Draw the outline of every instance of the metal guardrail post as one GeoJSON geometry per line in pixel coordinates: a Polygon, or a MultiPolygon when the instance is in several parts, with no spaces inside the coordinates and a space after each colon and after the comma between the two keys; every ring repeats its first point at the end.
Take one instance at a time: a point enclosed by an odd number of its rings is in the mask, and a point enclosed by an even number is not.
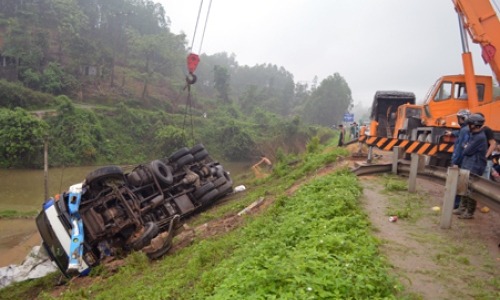
{"type": "Polygon", "coordinates": [[[398,172],[398,161],[403,157],[404,151],[405,150],[404,147],[399,147],[395,146],[397,147],[393,147],[393,156],[392,169],[392,173],[396,174],[397,176],[398,172]]]}
{"type": "Polygon", "coordinates": [[[445,192],[443,201],[443,205],[441,219],[441,229],[450,229],[451,227],[452,212],[457,191],[459,180],[460,169],[456,168],[452,168],[448,168],[446,183],[445,186],[445,192]]]}
{"type": "Polygon", "coordinates": [[[408,189],[409,193],[416,193],[416,180],[418,171],[422,171],[425,167],[425,160],[423,159],[423,155],[420,155],[416,153],[412,153],[411,156],[410,172],[409,176],[409,180],[408,189]]]}
{"type": "Polygon", "coordinates": [[[369,146],[369,149],[367,161],[368,164],[371,164],[372,158],[372,152],[373,146],[369,146]]]}

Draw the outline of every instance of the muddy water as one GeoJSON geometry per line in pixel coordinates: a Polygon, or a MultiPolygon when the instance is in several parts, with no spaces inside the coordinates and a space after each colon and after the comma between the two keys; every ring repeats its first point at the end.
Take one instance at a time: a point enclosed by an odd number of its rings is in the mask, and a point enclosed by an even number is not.
{"type": "MultiPolygon", "coordinates": [[[[34,170],[0,169],[0,210],[13,209],[21,211],[41,210],[41,206],[44,201],[44,174],[43,170],[34,170]]],[[[29,252],[32,247],[41,243],[41,239],[37,231],[34,219],[0,219],[0,267],[20,263],[29,252]]],[[[83,167],[59,168],[53,168],[49,169],[49,196],[51,197],[69,188],[69,186],[83,181],[84,177],[91,171],[99,167],[92,166],[92,167],[85,166],[83,167]]],[[[220,161],[223,166],[227,170],[233,175],[249,170],[252,165],[252,161],[228,162],[220,161]]]]}

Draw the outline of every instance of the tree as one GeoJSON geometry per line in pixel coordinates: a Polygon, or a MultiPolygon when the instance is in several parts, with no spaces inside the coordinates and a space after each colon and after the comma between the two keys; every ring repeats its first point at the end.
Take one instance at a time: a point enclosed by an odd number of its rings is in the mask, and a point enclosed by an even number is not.
{"type": "Polygon", "coordinates": [[[230,80],[230,76],[226,67],[215,65],[214,68],[214,87],[218,92],[219,93],[218,97],[223,100],[223,104],[229,103],[230,80]]]}
{"type": "Polygon", "coordinates": [[[35,159],[39,151],[41,154],[41,144],[39,140],[42,138],[48,127],[46,123],[35,118],[27,111],[18,107],[14,110],[0,109],[0,165],[7,167],[13,165],[19,165],[30,166],[35,159]]]}
{"type": "Polygon", "coordinates": [[[333,76],[329,76],[321,82],[319,86],[314,90],[305,104],[302,114],[305,121],[312,124],[316,124],[328,127],[341,121],[344,114],[351,108],[352,100],[351,91],[346,81],[339,73],[335,73],[333,76]]]}
{"type": "Polygon", "coordinates": [[[136,67],[141,74],[140,77],[144,84],[142,93],[141,100],[145,102],[147,107],[151,106],[149,99],[146,98],[148,85],[154,78],[156,71],[165,76],[172,75],[177,65],[184,59],[185,55],[184,49],[185,39],[185,35],[176,35],[168,32],[164,32],[160,34],[152,35],[141,35],[136,31],[129,32],[133,59],[132,65],[136,67]]]}

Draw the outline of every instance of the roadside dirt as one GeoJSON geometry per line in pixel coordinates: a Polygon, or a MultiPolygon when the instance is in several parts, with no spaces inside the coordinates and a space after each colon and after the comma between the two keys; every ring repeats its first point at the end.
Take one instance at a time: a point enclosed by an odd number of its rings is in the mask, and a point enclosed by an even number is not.
{"type": "Polygon", "coordinates": [[[500,272],[500,252],[498,246],[500,239],[500,229],[499,214],[491,211],[486,214],[477,212],[474,220],[461,220],[454,216],[451,230],[441,230],[440,225],[440,212],[433,212],[430,207],[441,206],[444,192],[443,186],[425,180],[417,179],[418,195],[410,198],[414,203],[411,212],[415,217],[413,221],[401,219],[394,223],[389,222],[388,209],[405,197],[406,192],[388,193],[384,190],[383,182],[378,176],[365,176],[360,178],[364,187],[364,197],[362,202],[374,227],[374,235],[385,242],[380,248],[381,254],[387,256],[390,263],[394,266],[393,273],[399,275],[401,282],[407,287],[400,297],[409,299],[500,299],[500,286],[497,279],[500,272]]]}

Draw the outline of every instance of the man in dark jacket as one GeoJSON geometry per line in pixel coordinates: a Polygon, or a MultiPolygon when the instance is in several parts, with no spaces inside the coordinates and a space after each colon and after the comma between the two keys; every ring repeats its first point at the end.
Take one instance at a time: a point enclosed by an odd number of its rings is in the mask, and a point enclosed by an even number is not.
{"type": "MultiPolygon", "coordinates": [[[[457,114],[458,123],[461,127],[461,130],[446,131],[446,136],[454,136],[458,138],[455,141],[454,147],[454,151],[452,155],[451,166],[460,168],[462,163],[463,157],[463,147],[468,140],[469,136],[469,132],[468,125],[466,120],[470,115],[470,111],[467,109],[461,109],[457,114]]],[[[454,214],[460,214],[464,211],[459,207],[461,196],[457,195],[455,200],[454,207],[454,214]]]]}
{"type": "MultiPolygon", "coordinates": [[[[485,133],[481,129],[485,121],[484,117],[478,114],[473,114],[468,119],[468,124],[470,135],[469,140],[463,152],[464,157],[462,163],[462,169],[466,169],[470,171],[470,173],[482,176],[487,162],[486,158],[487,148],[487,141],[485,133]]],[[[465,196],[461,198],[462,206],[467,210],[458,217],[464,219],[470,219],[474,218],[474,213],[477,203],[474,199],[465,196]]]]}

